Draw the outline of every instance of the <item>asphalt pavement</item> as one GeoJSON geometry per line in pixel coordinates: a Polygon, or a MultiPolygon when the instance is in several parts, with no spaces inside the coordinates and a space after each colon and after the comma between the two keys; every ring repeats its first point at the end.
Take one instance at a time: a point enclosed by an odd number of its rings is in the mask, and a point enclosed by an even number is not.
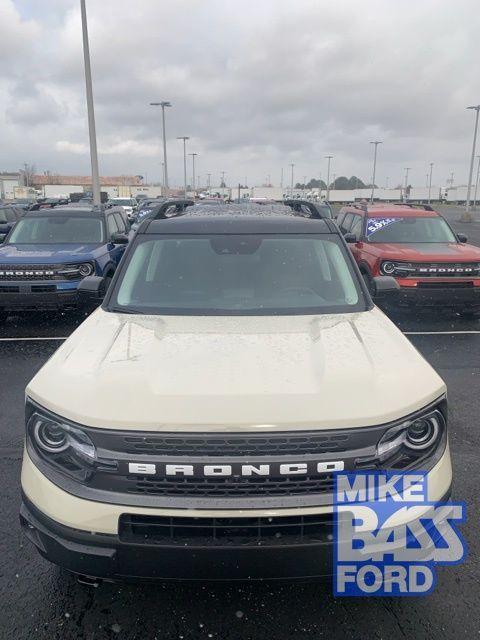
{"type": "MultiPolygon", "coordinates": [[[[333,598],[330,583],[220,584],[103,584],[97,588],[80,586],[73,578],[43,560],[21,534],[18,522],[21,456],[23,441],[23,402],[26,383],[81,321],[78,315],[38,315],[8,320],[0,330],[0,478],[3,489],[0,493],[0,639],[101,640],[112,638],[186,640],[196,638],[255,640],[333,638],[405,639],[478,637],[480,630],[480,578],[478,522],[480,517],[477,494],[480,435],[477,424],[480,392],[480,322],[463,320],[448,313],[433,316],[402,313],[391,317],[448,383],[450,410],[449,430],[454,470],[454,499],[466,501],[468,518],[462,530],[469,546],[468,558],[462,566],[440,568],[438,585],[434,593],[428,597],[390,598],[333,598]]],[[[457,230],[467,233],[475,244],[480,244],[480,222],[468,225],[465,231],[455,220],[458,213],[449,208],[448,212],[457,230]]]]}

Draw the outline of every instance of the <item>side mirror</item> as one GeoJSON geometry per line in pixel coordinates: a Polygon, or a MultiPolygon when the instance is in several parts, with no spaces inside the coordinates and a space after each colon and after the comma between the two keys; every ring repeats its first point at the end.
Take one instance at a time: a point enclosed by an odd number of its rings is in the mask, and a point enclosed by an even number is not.
{"type": "Polygon", "coordinates": [[[467,243],[468,239],[468,238],[465,234],[461,233],[457,233],[457,238],[460,243],[467,243]]]}
{"type": "Polygon", "coordinates": [[[127,234],[120,232],[118,232],[112,235],[112,242],[115,244],[127,244],[129,240],[129,239],[127,234]]]}
{"type": "Polygon", "coordinates": [[[98,305],[103,299],[105,295],[107,286],[107,282],[105,278],[100,276],[86,276],[80,283],[78,289],[79,303],[86,306],[98,305]]]}
{"type": "Polygon", "coordinates": [[[389,296],[393,294],[398,294],[400,290],[400,286],[395,278],[391,276],[377,276],[373,278],[374,292],[374,298],[384,298],[389,296]]]}
{"type": "Polygon", "coordinates": [[[354,244],[358,241],[356,235],[352,233],[345,233],[344,236],[345,241],[350,244],[354,244]]]}

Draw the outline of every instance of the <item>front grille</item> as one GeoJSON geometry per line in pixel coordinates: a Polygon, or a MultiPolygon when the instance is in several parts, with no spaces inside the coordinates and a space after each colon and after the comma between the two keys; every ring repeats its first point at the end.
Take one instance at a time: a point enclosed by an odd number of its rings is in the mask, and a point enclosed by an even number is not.
{"type": "Polygon", "coordinates": [[[302,495],[308,493],[320,494],[333,493],[334,487],[334,477],[330,473],[321,476],[261,477],[256,476],[239,478],[233,477],[223,477],[198,478],[184,477],[164,478],[144,476],[133,476],[127,478],[126,489],[129,493],[159,496],[208,497],[216,498],[229,497],[245,497],[302,495]]]}
{"type": "Polygon", "coordinates": [[[57,270],[62,267],[60,265],[44,264],[13,264],[8,265],[4,264],[0,264],[0,281],[13,281],[24,280],[28,281],[41,280],[52,280],[56,279],[55,274],[57,270]]]}
{"type": "Polygon", "coordinates": [[[480,272],[479,263],[397,263],[396,275],[403,277],[412,278],[480,278],[480,272]],[[405,273],[401,273],[403,267],[405,267],[405,273]]]}
{"type": "Polygon", "coordinates": [[[124,436],[123,441],[122,451],[133,454],[188,456],[260,456],[322,454],[330,452],[344,452],[347,448],[351,449],[352,433],[324,433],[318,433],[263,436],[247,435],[243,436],[213,435],[207,437],[197,436],[148,435],[142,436],[124,436]]]}
{"type": "Polygon", "coordinates": [[[0,282],[11,281],[47,281],[70,280],[78,280],[80,277],[78,271],[72,270],[72,266],[61,264],[0,264],[0,282]],[[67,270],[67,273],[59,273],[65,270],[67,270]]]}
{"type": "MultiPolygon", "coordinates": [[[[305,504],[333,504],[334,476],[331,470],[317,470],[317,464],[336,463],[344,464],[344,470],[355,471],[376,458],[376,445],[389,425],[380,425],[365,428],[267,433],[174,433],[130,432],[111,430],[85,429],[102,455],[88,482],[90,488],[118,497],[119,504],[134,504],[127,500],[142,500],[142,504],[154,506],[180,504],[201,508],[214,504],[217,509],[235,503],[252,509],[255,505],[284,506],[291,501],[300,500],[305,504]],[[226,465],[227,473],[204,474],[204,465],[226,465]],[[247,474],[242,472],[242,464],[268,467],[267,472],[247,474]],[[281,472],[280,464],[306,464],[302,472],[281,472]],[[187,465],[192,471],[180,471],[173,474],[166,473],[166,465],[187,465]],[[129,464],[152,466],[149,471],[130,471],[129,464]]],[[[401,462],[392,468],[403,468],[401,462]]]]}
{"type": "Polygon", "coordinates": [[[119,536],[121,541],[135,544],[192,547],[219,546],[279,546],[299,544],[331,544],[333,537],[333,514],[324,514],[284,517],[202,518],[149,516],[122,514],[119,521],[119,536]]]}

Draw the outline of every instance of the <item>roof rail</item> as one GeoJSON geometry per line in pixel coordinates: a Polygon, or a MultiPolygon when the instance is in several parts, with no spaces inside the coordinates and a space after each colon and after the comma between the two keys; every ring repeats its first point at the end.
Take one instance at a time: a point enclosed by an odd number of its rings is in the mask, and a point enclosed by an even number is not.
{"type": "Polygon", "coordinates": [[[323,215],[322,211],[312,202],[306,200],[296,199],[283,200],[283,205],[290,207],[294,211],[300,213],[304,213],[304,207],[310,211],[310,218],[315,219],[327,219],[328,216],[323,215]]]}
{"type": "Polygon", "coordinates": [[[187,207],[195,205],[194,200],[180,199],[178,200],[171,200],[164,202],[158,210],[152,220],[167,219],[172,217],[176,217],[179,215],[183,215],[187,207]],[[170,211],[171,207],[175,207],[174,211],[170,211]]]}

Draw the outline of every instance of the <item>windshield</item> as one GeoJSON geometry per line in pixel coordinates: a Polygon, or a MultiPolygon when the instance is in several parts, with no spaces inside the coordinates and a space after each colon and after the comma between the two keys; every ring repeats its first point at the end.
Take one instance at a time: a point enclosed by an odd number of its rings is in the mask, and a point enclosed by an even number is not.
{"type": "Polygon", "coordinates": [[[112,296],[109,306],[111,310],[161,314],[227,315],[232,314],[288,314],[325,313],[365,310],[365,302],[353,276],[342,246],[335,236],[297,235],[204,235],[190,236],[144,237],[137,239],[137,244],[112,296]]]}
{"type": "Polygon", "coordinates": [[[457,242],[456,237],[444,219],[439,217],[390,217],[380,218],[371,218],[367,219],[366,236],[368,241],[372,243],[438,243],[436,242],[448,243],[457,242]]]}
{"type": "Polygon", "coordinates": [[[31,217],[20,220],[15,227],[9,239],[9,244],[65,243],[84,244],[95,244],[104,242],[103,222],[98,218],[54,215],[50,217],[31,217]]]}

